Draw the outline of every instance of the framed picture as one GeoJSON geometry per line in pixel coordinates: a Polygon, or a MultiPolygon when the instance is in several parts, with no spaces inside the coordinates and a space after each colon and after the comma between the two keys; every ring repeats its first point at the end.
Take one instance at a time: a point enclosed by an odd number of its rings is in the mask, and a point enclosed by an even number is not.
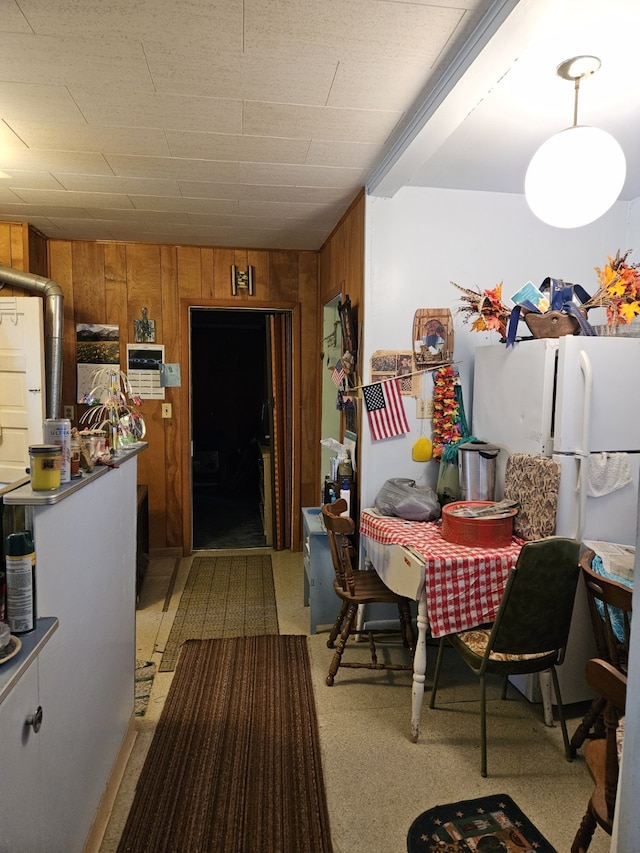
{"type": "Polygon", "coordinates": [[[342,364],[345,371],[347,383],[347,389],[355,387],[357,383],[356,379],[357,353],[357,340],[355,328],[355,319],[351,304],[350,298],[347,294],[344,299],[338,306],[338,312],[340,320],[342,336],[342,364]]]}
{"type": "Polygon", "coordinates": [[[396,377],[400,379],[400,386],[401,394],[416,397],[420,396],[422,378],[421,374],[415,371],[413,355],[412,351],[390,351],[378,350],[373,353],[370,363],[371,383],[381,382],[396,377]]]}
{"type": "Polygon", "coordinates": [[[416,370],[424,370],[437,367],[453,362],[454,339],[453,322],[451,313],[449,309],[418,309],[414,315],[413,336],[413,348],[416,370]]]}

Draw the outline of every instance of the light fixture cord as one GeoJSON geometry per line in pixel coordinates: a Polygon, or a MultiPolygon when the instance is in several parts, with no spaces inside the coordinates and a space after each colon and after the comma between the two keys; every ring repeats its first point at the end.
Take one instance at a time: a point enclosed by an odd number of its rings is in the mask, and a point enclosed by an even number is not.
{"type": "Polygon", "coordinates": [[[573,126],[575,127],[577,126],[578,110],[578,99],[579,91],[580,77],[575,77],[575,86],[574,109],[574,122],[573,126]]]}

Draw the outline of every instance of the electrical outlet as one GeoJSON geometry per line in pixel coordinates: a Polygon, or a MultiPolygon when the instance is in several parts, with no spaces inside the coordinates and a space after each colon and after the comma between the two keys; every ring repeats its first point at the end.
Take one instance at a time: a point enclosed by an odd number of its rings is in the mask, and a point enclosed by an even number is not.
{"type": "Polygon", "coordinates": [[[171,403],[162,403],[162,418],[172,418],[172,408],[171,403]]]}
{"type": "Polygon", "coordinates": [[[75,407],[72,405],[65,405],[63,408],[63,413],[64,411],[63,417],[72,421],[75,419],[75,407]]]}

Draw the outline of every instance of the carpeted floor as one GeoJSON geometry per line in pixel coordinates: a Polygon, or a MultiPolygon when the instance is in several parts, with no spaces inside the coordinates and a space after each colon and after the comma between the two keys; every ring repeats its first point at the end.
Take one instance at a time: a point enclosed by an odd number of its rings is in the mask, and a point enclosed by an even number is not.
{"type": "Polygon", "coordinates": [[[269,554],[253,554],[249,551],[241,556],[221,556],[195,557],[179,605],[163,654],[159,672],[174,671],[183,641],[190,639],[207,639],[268,634],[277,634],[279,630],[271,558],[269,554]]]}
{"type": "Polygon", "coordinates": [[[295,635],[268,635],[186,642],[136,788],[135,795],[117,853],[212,853],[302,853],[331,853],[332,849],[322,769],[315,705],[306,637],[295,635]]]}
{"type": "Polygon", "coordinates": [[[491,853],[557,853],[510,797],[504,793],[485,797],[437,806],[421,814],[414,822],[409,831],[407,841],[408,853],[470,853],[477,850],[491,853]]]}

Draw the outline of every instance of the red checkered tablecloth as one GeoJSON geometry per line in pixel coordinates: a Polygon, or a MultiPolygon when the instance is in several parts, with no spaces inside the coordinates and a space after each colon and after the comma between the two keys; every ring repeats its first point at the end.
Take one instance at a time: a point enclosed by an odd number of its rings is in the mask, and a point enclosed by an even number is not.
{"type": "Polygon", "coordinates": [[[476,627],[494,619],[511,569],[515,564],[523,543],[514,537],[510,545],[502,548],[473,548],[455,544],[442,539],[440,522],[412,522],[397,518],[379,516],[363,510],[360,521],[360,534],[382,544],[395,544],[410,546],[424,558],[426,602],[432,637],[439,637],[476,627]]]}

